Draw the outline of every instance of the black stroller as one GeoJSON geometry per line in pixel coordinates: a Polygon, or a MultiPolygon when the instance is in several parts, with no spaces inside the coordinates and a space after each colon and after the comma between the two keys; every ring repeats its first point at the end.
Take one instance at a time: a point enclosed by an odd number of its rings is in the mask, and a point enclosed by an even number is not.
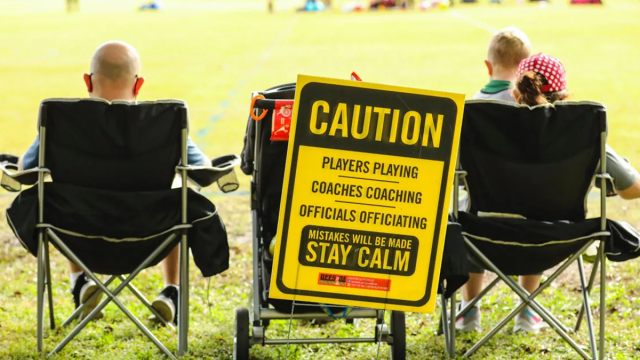
{"type": "Polygon", "coordinates": [[[276,100],[294,100],[296,84],[292,83],[272,88],[262,92],[252,93],[252,99],[261,94],[265,99],[255,101],[252,111],[258,112],[267,111],[264,121],[255,121],[249,117],[242,155],[242,169],[245,174],[252,175],[251,188],[251,202],[253,233],[253,293],[251,297],[250,309],[242,308],[236,310],[234,349],[234,359],[241,360],[249,359],[249,348],[254,345],[307,344],[330,343],[353,343],[357,342],[386,343],[390,345],[391,358],[395,360],[405,359],[406,349],[405,316],[403,312],[391,311],[389,326],[384,323],[384,311],[379,310],[356,308],[349,312],[345,307],[328,307],[324,312],[319,304],[299,303],[286,300],[271,299],[269,295],[273,258],[268,250],[271,240],[276,234],[288,143],[284,141],[271,141],[272,125],[270,120],[276,108],[276,100]],[[376,320],[375,333],[373,337],[351,338],[319,338],[273,339],[265,337],[265,331],[271,320],[305,319],[310,320],[327,320],[333,318],[343,318],[350,323],[356,318],[368,318],[376,320]]]}

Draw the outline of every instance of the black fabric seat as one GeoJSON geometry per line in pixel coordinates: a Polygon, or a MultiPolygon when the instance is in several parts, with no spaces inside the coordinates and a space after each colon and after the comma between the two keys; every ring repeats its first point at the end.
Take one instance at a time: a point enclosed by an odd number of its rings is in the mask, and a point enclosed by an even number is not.
{"type": "MultiPolygon", "coordinates": [[[[92,189],[54,182],[45,184],[44,223],[51,227],[65,243],[93,272],[110,275],[129,274],[164,241],[167,232],[181,222],[181,189],[134,193],[92,189]]],[[[188,223],[192,225],[188,230],[189,244],[196,264],[204,277],[214,276],[229,269],[229,251],[225,227],[217,213],[216,206],[198,192],[188,189],[188,223]]],[[[38,201],[37,186],[22,192],[7,211],[7,218],[17,237],[33,256],[37,256],[38,244],[38,201]]],[[[148,267],[157,265],[179,241],[177,238],[150,263],[148,267]]]]}
{"type": "Polygon", "coordinates": [[[638,244],[638,232],[627,224],[619,221],[607,220],[606,230],[602,231],[599,218],[589,219],[579,222],[558,221],[554,222],[541,222],[532,220],[518,219],[482,218],[466,212],[459,212],[459,222],[463,228],[464,235],[506,275],[531,275],[538,274],[556,266],[578,251],[591,240],[593,234],[611,235],[611,239],[605,243],[605,253],[608,259],[614,261],[625,261],[640,256],[638,244]]]}

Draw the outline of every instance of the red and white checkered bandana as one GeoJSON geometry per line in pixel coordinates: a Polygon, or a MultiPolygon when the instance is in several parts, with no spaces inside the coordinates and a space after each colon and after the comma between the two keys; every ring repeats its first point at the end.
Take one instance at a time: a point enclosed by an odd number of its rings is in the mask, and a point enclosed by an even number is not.
{"type": "Polygon", "coordinates": [[[517,73],[518,80],[523,73],[529,71],[533,71],[544,76],[549,84],[542,87],[542,92],[553,92],[567,89],[566,73],[563,65],[559,60],[551,56],[545,54],[539,53],[523,60],[520,62],[517,73]]]}

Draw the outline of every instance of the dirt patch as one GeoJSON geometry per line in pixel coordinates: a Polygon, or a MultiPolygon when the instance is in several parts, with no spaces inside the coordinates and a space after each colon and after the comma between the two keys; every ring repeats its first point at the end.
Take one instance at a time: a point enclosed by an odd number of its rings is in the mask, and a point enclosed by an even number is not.
{"type": "Polygon", "coordinates": [[[6,262],[13,261],[17,259],[25,257],[28,253],[20,243],[16,237],[11,233],[0,231],[0,262],[6,262]]]}

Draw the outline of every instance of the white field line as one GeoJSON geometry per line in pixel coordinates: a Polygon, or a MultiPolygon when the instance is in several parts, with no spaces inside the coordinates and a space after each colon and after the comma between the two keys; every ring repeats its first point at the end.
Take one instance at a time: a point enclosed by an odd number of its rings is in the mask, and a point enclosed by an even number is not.
{"type": "Polygon", "coordinates": [[[236,86],[230,89],[227,94],[226,98],[221,101],[217,107],[218,112],[213,114],[205,125],[196,132],[196,137],[203,137],[207,135],[215,123],[226,117],[228,108],[237,98],[238,93],[262,70],[264,64],[271,56],[273,52],[280,44],[286,36],[290,34],[297,20],[297,16],[295,14],[275,37],[263,52],[257,59],[256,63],[250,71],[238,82],[236,86]]]}
{"type": "Polygon", "coordinates": [[[496,34],[499,30],[490,25],[478,20],[469,17],[454,10],[451,10],[449,13],[455,18],[466,23],[476,27],[482,30],[484,30],[492,34],[496,34]]]}

